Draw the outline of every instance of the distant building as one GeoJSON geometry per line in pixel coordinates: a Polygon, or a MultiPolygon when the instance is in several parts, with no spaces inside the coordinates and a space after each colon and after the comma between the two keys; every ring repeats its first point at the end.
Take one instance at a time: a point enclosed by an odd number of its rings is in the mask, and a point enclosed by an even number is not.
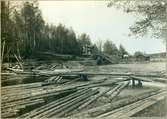
{"type": "Polygon", "coordinates": [[[92,53],[92,47],[90,45],[87,45],[83,46],[83,52],[82,50],[83,54],[84,55],[91,55],[92,53]]]}
{"type": "Polygon", "coordinates": [[[146,54],[139,54],[141,55],[133,56],[128,56],[127,61],[130,62],[144,62],[142,61],[146,62],[144,61],[150,61],[150,56],[146,54]]]}
{"type": "Polygon", "coordinates": [[[166,53],[164,52],[162,53],[156,53],[148,55],[150,56],[150,61],[165,61],[166,57],[166,53]]]}
{"type": "Polygon", "coordinates": [[[150,56],[145,54],[140,54],[142,55],[139,55],[135,57],[135,61],[150,61],[150,56]]]}

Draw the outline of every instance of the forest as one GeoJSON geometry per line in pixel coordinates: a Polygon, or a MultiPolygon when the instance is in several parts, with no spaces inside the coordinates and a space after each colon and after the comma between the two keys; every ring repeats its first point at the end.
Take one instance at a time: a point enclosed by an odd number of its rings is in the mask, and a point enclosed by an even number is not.
{"type": "Polygon", "coordinates": [[[26,2],[22,3],[21,8],[18,9],[17,4],[13,5],[9,2],[1,1],[1,51],[2,61],[7,61],[9,62],[11,57],[16,56],[20,57],[23,59],[31,58],[33,56],[37,56],[35,55],[39,52],[45,52],[45,51],[53,53],[64,54],[68,54],[72,55],[81,56],[83,51],[83,47],[87,45],[94,49],[94,50],[103,52],[107,54],[114,55],[121,58],[124,54],[129,54],[121,44],[119,48],[110,40],[106,40],[103,44],[102,46],[98,47],[99,46],[98,42],[97,44],[93,44],[88,34],[84,33],[79,34],[81,35],[76,35],[75,31],[71,28],[67,28],[65,25],[61,24],[56,25],[48,24],[48,23],[44,21],[41,11],[38,6],[38,2],[36,1],[26,2]]]}

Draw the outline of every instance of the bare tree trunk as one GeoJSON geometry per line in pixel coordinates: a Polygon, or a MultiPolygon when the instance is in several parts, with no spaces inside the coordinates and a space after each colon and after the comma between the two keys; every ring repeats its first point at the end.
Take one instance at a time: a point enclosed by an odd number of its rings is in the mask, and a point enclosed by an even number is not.
{"type": "MultiPolygon", "coordinates": [[[[165,39],[166,43],[165,41],[166,45],[166,73],[165,71],[166,75],[166,79],[167,77],[167,16],[166,16],[166,20],[165,33],[165,39]]],[[[166,13],[167,15],[167,6],[166,8],[166,13]]]]}
{"type": "MultiPolygon", "coordinates": [[[[166,35],[166,39],[165,39],[166,40],[165,43],[166,43],[166,76],[167,76],[167,35],[166,35]]],[[[167,30],[166,31],[167,32],[167,30]]],[[[167,34],[167,33],[166,34],[167,34]]]]}
{"type": "Polygon", "coordinates": [[[5,40],[3,43],[2,50],[1,54],[2,52],[1,57],[1,65],[3,63],[4,55],[5,44],[5,40]]]}
{"type": "Polygon", "coordinates": [[[33,36],[34,34],[33,38],[34,36],[33,40],[34,39],[33,49],[35,49],[36,45],[35,32],[35,30],[33,36]]]}

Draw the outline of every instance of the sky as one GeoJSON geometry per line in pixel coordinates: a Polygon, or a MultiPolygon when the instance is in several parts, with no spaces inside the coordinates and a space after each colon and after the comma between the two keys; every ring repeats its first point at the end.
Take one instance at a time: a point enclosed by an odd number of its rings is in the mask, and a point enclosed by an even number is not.
{"type": "Polygon", "coordinates": [[[39,8],[41,9],[42,13],[44,19],[47,23],[57,25],[60,23],[64,24],[66,27],[70,28],[70,27],[74,30],[77,35],[80,35],[81,33],[85,33],[89,35],[93,43],[95,43],[102,39],[103,43],[106,40],[110,40],[118,46],[121,44],[125,47],[128,52],[132,54],[136,51],[141,51],[147,53],[153,53],[164,52],[165,50],[165,43],[162,41],[164,40],[156,39],[151,38],[153,37],[147,36],[141,38],[131,37],[127,36],[130,32],[129,27],[134,24],[137,19],[138,19],[135,15],[131,14],[124,13],[122,10],[112,7],[108,8],[107,5],[108,2],[104,1],[39,1],[39,8]]]}

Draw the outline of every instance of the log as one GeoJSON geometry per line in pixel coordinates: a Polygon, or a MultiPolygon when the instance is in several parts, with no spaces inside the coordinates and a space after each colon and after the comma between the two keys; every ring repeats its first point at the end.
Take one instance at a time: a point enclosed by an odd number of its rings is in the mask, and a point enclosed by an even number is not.
{"type": "Polygon", "coordinates": [[[11,111],[6,112],[1,114],[1,117],[4,118],[8,118],[13,117],[17,115],[18,110],[14,110],[14,111],[11,112],[11,111]]]}
{"type": "Polygon", "coordinates": [[[4,108],[2,105],[2,110],[6,113],[2,114],[4,113],[1,114],[4,115],[3,117],[17,116],[20,111],[21,110],[31,106],[42,104],[45,102],[43,99],[39,99],[41,100],[33,100],[33,101],[20,104],[6,105],[4,108]],[[9,114],[8,116],[6,112],[9,112],[9,114]]]}
{"type": "Polygon", "coordinates": [[[57,106],[54,108],[53,108],[50,110],[44,113],[41,113],[43,114],[39,116],[38,114],[37,118],[41,117],[48,118],[60,113],[61,112],[67,109],[71,106],[72,106],[81,101],[82,101],[87,98],[97,93],[98,93],[97,89],[93,91],[89,91],[89,92],[77,97],[78,98],[75,98],[67,102],[62,104],[62,105],[57,106]]]}
{"type": "Polygon", "coordinates": [[[120,86],[113,91],[111,92],[111,96],[109,98],[111,102],[118,94],[119,96],[119,94],[125,87],[129,85],[130,82],[128,82],[122,85],[120,83],[120,86]]]}
{"type": "Polygon", "coordinates": [[[160,93],[149,97],[138,101],[136,102],[123,107],[121,107],[110,112],[108,112],[97,117],[100,117],[98,118],[107,117],[117,118],[120,117],[118,118],[123,117],[129,117],[144,109],[149,106],[155,103],[159,100],[163,99],[165,96],[165,91],[160,93]]]}
{"type": "Polygon", "coordinates": [[[34,70],[34,74],[35,73],[39,75],[79,75],[83,74],[90,75],[105,75],[120,76],[125,76],[129,77],[129,76],[144,77],[165,77],[165,75],[150,74],[142,74],[128,73],[122,73],[110,72],[112,73],[106,72],[96,72],[98,73],[94,72],[85,72],[81,71],[83,72],[78,72],[74,70],[75,71],[69,71],[71,70],[67,71],[58,71],[60,70],[56,71],[41,70],[34,70]]]}
{"type": "Polygon", "coordinates": [[[36,92],[41,92],[39,91],[45,90],[45,87],[40,87],[42,86],[37,87],[33,86],[35,87],[32,86],[31,87],[23,88],[25,87],[21,88],[23,87],[18,88],[14,88],[10,90],[6,89],[8,90],[4,90],[3,88],[2,93],[2,99],[4,100],[5,98],[5,100],[9,98],[14,98],[20,96],[22,97],[24,95],[28,95],[29,94],[30,95],[36,92]]]}
{"type": "Polygon", "coordinates": [[[24,69],[23,65],[15,53],[14,55],[19,64],[21,69],[23,70],[24,69]]]}
{"type": "Polygon", "coordinates": [[[43,86],[54,84],[60,79],[62,79],[62,77],[58,76],[53,76],[43,82],[42,85],[43,86]]]}
{"type": "Polygon", "coordinates": [[[106,82],[94,84],[87,85],[83,86],[79,86],[77,87],[78,89],[83,88],[90,88],[102,86],[109,86],[117,84],[117,83],[121,81],[106,81],[106,82]]]}
{"type": "Polygon", "coordinates": [[[79,78],[79,75],[64,75],[66,74],[62,75],[63,79],[74,79],[79,78]]]}
{"type": "MultiPolygon", "coordinates": [[[[9,103],[9,101],[5,102],[3,102],[3,104],[7,104],[8,105],[4,105],[3,108],[5,111],[7,107],[8,108],[10,108],[8,109],[12,108],[16,110],[16,109],[19,110],[21,106],[23,108],[24,108],[35,105],[44,103],[44,100],[41,98],[49,97],[50,96],[54,96],[59,94],[66,93],[70,91],[70,92],[73,91],[74,91],[74,90],[74,89],[70,90],[66,90],[62,92],[56,93],[58,94],[54,93],[51,93],[43,95],[35,96],[27,98],[21,99],[18,100],[14,99],[9,103]]],[[[76,90],[75,88],[75,90],[75,92],[76,90]]]]}
{"type": "Polygon", "coordinates": [[[148,101],[142,102],[139,106],[132,110],[127,112],[124,114],[118,117],[130,117],[137,113],[150,106],[165,98],[166,94],[166,91],[165,94],[161,95],[157,95],[159,96],[153,98],[148,101]]]}
{"type": "Polygon", "coordinates": [[[39,99],[35,100],[31,100],[22,102],[24,101],[20,102],[16,102],[7,104],[9,103],[5,104],[3,104],[2,107],[3,110],[7,108],[18,107],[16,106],[25,105],[23,106],[27,107],[25,106],[30,104],[33,105],[35,103],[36,104],[40,103],[39,104],[46,102],[42,99],[39,99]]]}
{"type": "Polygon", "coordinates": [[[113,103],[109,103],[103,106],[101,106],[94,108],[91,109],[74,115],[72,116],[76,118],[83,117],[81,118],[86,117],[96,117],[100,115],[113,110],[117,108],[122,107],[129,104],[133,103],[142,99],[144,99],[148,97],[156,94],[161,92],[163,91],[152,91],[152,92],[144,94],[140,94],[139,96],[135,97],[131,97],[127,99],[124,99],[113,103]]]}
{"type": "Polygon", "coordinates": [[[62,85],[68,85],[76,83],[77,80],[78,82],[79,78],[76,79],[72,80],[66,80],[68,79],[64,80],[64,81],[62,85]]]}
{"type": "Polygon", "coordinates": [[[110,72],[112,73],[108,72],[84,72],[81,70],[77,69],[69,70],[71,69],[66,70],[68,69],[63,70],[65,69],[58,69],[53,71],[49,70],[32,70],[32,72],[27,72],[23,71],[25,72],[13,71],[16,73],[20,74],[39,75],[49,76],[60,75],[79,75],[83,74],[88,75],[105,75],[120,76],[124,76],[129,77],[129,76],[144,77],[153,77],[162,78],[166,76],[164,74],[160,75],[156,74],[143,74],[127,73],[122,73],[110,72]]]}
{"type": "Polygon", "coordinates": [[[15,97],[9,98],[8,100],[3,98],[2,97],[2,102],[5,103],[7,103],[21,100],[28,99],[36,99],[48,97],[53,96],[60,95],[64,93],[65,93],[69,92],[67,93],[73,92],[78,90],[75,88],[70,88],[72,89],[68,89],[57,91],[59,90],[54,89],[44,90],[39,92],[29,93],[31,94],[27,94],[20,96],[22,95],[19,95],[15,97]]]}
{"type": "Polygon", "coordinates": [[[57,80],[56,79],[56,83],[58,83],[58,84],[62,82],[63,78],[62,77],[60,78],[57,80]]]}
{"type": "Polygon", "coordinates": [[[54,70],[55,70],[58,65],[54,65],[49,69],[54,70]]]}
{"type": "Polygon", "coordinates": [[[3,76],[12,76],[10,75],[14,76],[17,76],[17,74],[15,73],[4,72],[0,72],[0,75],[3,76]]]}
{"type": "Polygon", "coordinates": [[[110,91],[114,92],[115,90],[121,86],[122,85],[119,85],[114,88],[110,88],[99,94],[93,97],[86,103],[79,107],[78,110],[80,110],[91,104],[91,103],[95,101],[99,98],[105,94],[110,91]]]}
{"type": "MultiPolygon", "coordinates": [[[[15,73],[21,74],[20,73],[22,74],[23,72],[24,74],[23,69],[18,69],[10,68],[6,68],[9,70],[14,72],[15,73]]],[[[30,73],[30,72],[29,71],[29,73],[30,73]]]]}
{"type": "MultiPolygon", "coordinates": [[[[51,89],[39,90],[43,87],[40,88],[40,86],[38,92],[37,89],[34,89],[33,93],[32,91],[26,92],[26,90],[24,90],[24,93],[22,90],[23,94],[22,92],[21,94],[21,90],[19,94],[17,93],[13,94],[17,96],[9,95],[7,95],[6,99],[5,97],[2,98],[2,102],[10,102],[19,100],[26,99],[32,97],[32,98],[36,96],[39,97],[41,95],[46,95],[47,97],[47,94],[52,95],[51,93],[53,93],[53,95],[56,95],[56,93],[59,94],[62,90],[62,92],[66,90],[74,90],[72,89],[76,90],[78,87],[78,89],[80,88],[84,88],[86,85],[88,89],[88,86],[91,87],[95,86],[94,87],[96,86],[91,84],[96,84],[100,83],[99,84],[107,79],[101,79],[103,80],[95,81],[91,81],[84,83],[86,82],[79,83],[78,85],[76,84],[68,85],[64,85],[60,90],[59,88],[51,89]],[[8,99],[9,96],[13,98],[10,98],[8,99]],[[93,86],[90,86],[91,85],[93,86]]],[[[6,92],[4,91],[8,89],[10,89],[10,85],[8,88],[4,88],[6,89],[2,91],[6,92]]],[[[19,88],[17,89],[21,89],[23,88],[19,88]]],[[[12,94],[14,93],[12,92],[11,92],[12,94]]],[[[20,86],[22,86],[21,84],[20,86]]],[[[10,95],[10,92],[9,93],[10,95]]]]}
{"type": "MultiPolygon", "coordinates": [[[[49,103],[43,106],[32,111],[28,113],[28,118],[31,118],[37,115],[39,115],[39,114],[44,112],[54,107],[62,104],[79,96],[92,90],[88,89],[84,89],[79,91],[78,91],[63,98],[61,98],[59,99],[49,103]]],[[[21,116],[21,117],[25,117],[23,116],[25,115],[21,116]]]]}
{"type": "MultiPolygon", "coordinates": [[[[107,79],[103,79],[105,80],[93,81],[84,83],[86,82],[84,82],[77,85],[78,84],[72,85],[74,84],[70,85],[64,85],[63,88],[48,89],[46,90],[47,89],[42,89],[42,87],[37,88],[39,89],[34,88],[32,92],[31,89],[26,91],[27,90],[21,91],[20,91],[19,95],[18,93],[14,93],[11,89],[11,95],[9,91],[8,94],[10,94],[2,97],[2,102],[4,103],[22,100],[29,99],[42,98],[50,96],[58,95],[64,92],[71,92],[69,91],[85,88],[94,87],[114,84],[116,82],[110,82],[100,83],[107,79]],[[8,98],[11,97],[13,98],[8,98]]],[[[9,89],[8,87],[7,89],[9,89]]],[[[5,93],[5,90],[4,91],[5,93]]]]}
{"type": "Polygon", "coordinates": [[[16,100],[26,99],[32,97],[32,98],[36,96],[37,97],[39,97],[41,95],[49,95],[47,96],[52,95],[51,93],[53,93],[54,96],[56,92],[57,93],[61,93],[59,92],[62,91],[68,90],[66,91],[70,90],[68,91],[75,89],[73,90],[77,89],[88,88],[102,86],[115,84],[117,82],[111,82],[113,81],[108,82],[108,81],[104,83],[99,83],[103,81],[92,81],[92,82],[77,84],[79,85],[74,84],[76,85],[64,85],[62,89],[56,88],[58,89],[54,88],[56,89],[52,89],[42,90],[39,86],[39,89],[33,89],[33,91],[29,90],[31,91],[27,90],[27,93],[25,89],[24,92],[20,92],[19,95],[16,93],[12,92],[11,91],[12,95],[9,93],[11,92],[8,92],[10,95],[6,95],[6,97],[3,97],[2,100],[3,102],[18,101],[16,100]],[[10,98],[8,99],[9,96],[13,98],[10,98]],[[14,95],[12,94],[14,93],[14,95]]]}
{"type": "Polygon", "coordinates": [[[135,80],[138,80],[146,82],[150,82],[154,81],[146,78],[145,78],[134,76],[129,77],[135,80]]]}
{"type": "Polygon", "coordinates": [[[54,116],[52,116],[57,118],[66,116],[69,112],[73,111],[79,107],[81,105],[85,103],[90,100],[90,97],[87,97],[87,98],[81,101],[80,101],[66,109],[66,110],[61,111],[61,112],[54,116]]]}

